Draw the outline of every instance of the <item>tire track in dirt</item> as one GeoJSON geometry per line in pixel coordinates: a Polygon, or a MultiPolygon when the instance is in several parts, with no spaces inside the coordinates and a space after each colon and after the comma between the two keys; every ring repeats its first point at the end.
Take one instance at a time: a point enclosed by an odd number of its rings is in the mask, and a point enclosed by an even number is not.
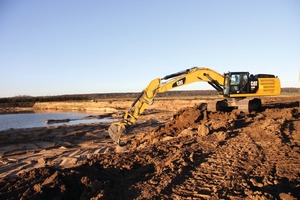
{"type": "Polygon", "coordinates": [[[53,166],[65,168],[82,165],[82,161],[94,155],[102,154],[114,151],[114,148],[111,142],[106,141],[107,136],[105,132],[107,126],[93,124],[89,126],[83,125],[52,127],[41,129],[41,128],[23,129],[12,129],[7,131],[3,131],[0,135],[0,150],[1,154],[0,161],[0,177],[13,176],[26,171],[29,171],[35,168],[49,166],[53,166]]]}

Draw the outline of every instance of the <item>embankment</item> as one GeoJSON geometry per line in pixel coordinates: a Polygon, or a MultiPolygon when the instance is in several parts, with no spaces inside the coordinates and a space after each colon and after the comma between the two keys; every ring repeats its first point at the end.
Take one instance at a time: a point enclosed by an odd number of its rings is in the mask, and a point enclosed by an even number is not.
{"type": "MultiPolygon", "coordinates": [[[[41,102],[32,102],[10,103],[0,103],[0,112],[7,112],[5,113],[14,112],[23,112],[48,111],[77,111],[86,112],[109,113],[115,113],[119,111],[123,111],[128,110],[134,101],[134,99],[117,99],[115,100],[102,100],[97,101],[93,100],[85,101],[63,101],[41,102]]],[[[155,99],[154,103],[148,106],[151,110],[170,111],[177,111],[182,108],[194,106],[196,104],[198,105],[203,102],[211,102],[218,98],[214,97],[196,98],[159,98],[155,99]]],[[[285,101],[289,99],[292,101],[299,100],[299,96],[282,96],[278,97],[263,97],[262,100],[263,104],[265,102],[277,100],[281,99],[285,101]]]]}
{"type": "MultiPolygon", "coordinates": [[[[33,109],[36,110],[49,110],[70,111],[89,111],[94,112],[92,111],[103,113],[114,113],[118,111],[123,111],[129,109],[134,100],[114,100],[112,101],[96,101],[98,102],[90,101],[85,101],[63,102],[38,102],[34,104],[33,109]]],[[[156,100],[154,104],[150,105],[151,109],[164,110],[175,111],[181,108],[191,106],[198,104],[204,100],[191,99],[181,100],[172,100],[160,99],[156,100]]]]}

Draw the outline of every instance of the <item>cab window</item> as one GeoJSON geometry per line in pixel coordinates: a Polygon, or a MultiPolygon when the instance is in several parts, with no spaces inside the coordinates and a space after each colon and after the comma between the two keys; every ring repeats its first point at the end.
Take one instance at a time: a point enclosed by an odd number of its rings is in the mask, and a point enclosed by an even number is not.
{"type": "Polygon", "coordinates": [[[231,76],[231,80],[230,85],[239,85],[240,83],[240,74],[232,74],[231,76]]]}

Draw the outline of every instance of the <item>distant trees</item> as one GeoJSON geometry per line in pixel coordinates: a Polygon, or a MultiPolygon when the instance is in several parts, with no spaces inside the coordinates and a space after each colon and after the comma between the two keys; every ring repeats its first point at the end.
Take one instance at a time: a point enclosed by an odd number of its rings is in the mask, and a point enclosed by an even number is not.
{"type": "Polygon", "coordinates": [[[300,88],[282,88],[281,91],[285,93],[299,93],[300,95],[300,88]]]}
{"type": "MultiPolygon", "coordinates": [[[[31,102],[33,103],[38,102],[42,102],[65,101],[87,101],[91,100],[95,101],[108,100],[112,101],[113,100],[117,100],[121,98],[124,99],[134,99],[138,97],[139,93],[100,93],[98,94],[74,94],[68,95],[46,96],[38,96],[36,97],[24,95],[20,96],[10,97],[4,98],[0,98],[0,104],[8,103],[12,105],[16,105],[27,102],[31,102]]],[[[187,97],[216,96],[218,93],[214,90],[191,90],[187,91],[170,91],[163,93],[159,93],[156,97],[174,98],[187,97]]],[[[300,88],[282,88],[282,93],[300,93],[300,88]]]]}

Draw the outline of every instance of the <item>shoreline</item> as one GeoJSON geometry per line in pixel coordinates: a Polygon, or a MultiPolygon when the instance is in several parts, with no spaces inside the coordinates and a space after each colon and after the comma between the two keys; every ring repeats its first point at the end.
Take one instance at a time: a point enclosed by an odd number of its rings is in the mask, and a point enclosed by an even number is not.
{"type": "MultiPolygon", "coordinates": [[[[134,98],[130,99],[124,99],[116,100],[108,99],[88,101],[66,101],[40,102],[32,103],[28,105],[22,107],[21,105],[17,106],[10,105],[6,103],[0,103],[0,114],[12,113],[33,112],[61,111],[64,112],[70,111],[73,112],[96,112],[100,114],[109,113],[114,113],[127,110],[129,109],[134,100],[134,98]]],[[[198,97],[187,96],[187,97],[174,98],[160,97],[154,100],[156,102],[148,107],[152,109],[177,111],[176,110],[195,104],[198,104],[204,102],[211,102],[209,101],[221,99],[215,96],[198,98],[198,97]]],[[[261,97],[262,101],[265,102],[269,101],[269,99],[278,100],[282,99],[283,100],[289,99],[300,100],[300,95],[296,94],[287,94],[289,93],[278,96],[272,97],[261,97]]]]}
{"type": "Polygon", "coordinates": [[[45,112],[28,112],[0,114],[0,120],[5,123],[0,125],[0,135],[2,131],[22,129],[39,128],[46,128],[51,126],[74,125],[80,124],[84,124],[88,125],[94,123],[110,123],[116,120],[116,116],[111,113],[106,113],[102,114],[91,112],[84,112],[70,111],[66,112],[58,111],[51,112],[46,110],[45,112]],[[23,115],[21,118],[19,114],[26,114],[26,120],[23,115]],[[7,126],[8,123],[11,123],[11,125],[7,126]],[[7,117],[6,115],[12,115],[7,117]],[[11,119],[14,118],[14,121],[11,119]]]}

